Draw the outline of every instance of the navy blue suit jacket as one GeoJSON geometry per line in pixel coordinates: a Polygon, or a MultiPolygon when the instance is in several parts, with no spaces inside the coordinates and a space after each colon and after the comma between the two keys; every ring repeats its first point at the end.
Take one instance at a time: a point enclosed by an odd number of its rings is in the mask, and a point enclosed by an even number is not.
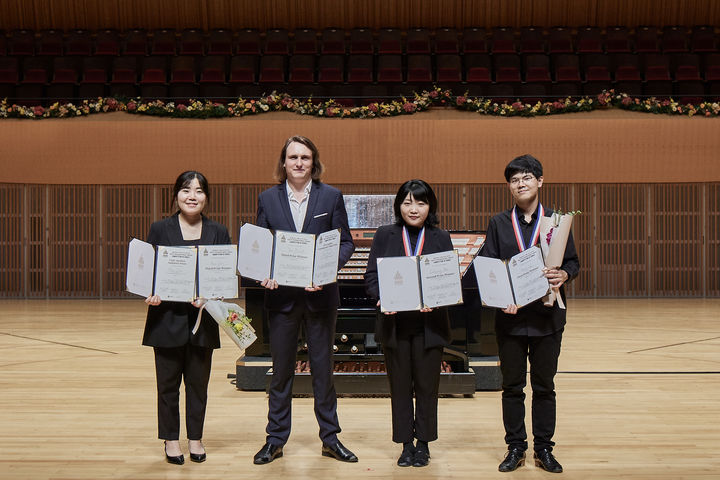
{"type": "MultiPolygon", "coordinates": [[[[301,233],[320,234],[337,228],[341,228],[341,241],[338,266],[339,269],[349,260],[355,248],[349,228],[347,215],[342,194],[338,189],[320,182],[312,182],[305,219],[301,233]]],[[[282,286],[274,290],[265,290],[265,307],[271,310],[290,311],[297,302],[304,301],[310,311],[319,311],[336,309],[339,304],[339,295],[337,283],[324,286],[321,291],[307,292],[302,288],[282,286]]],[[[256,225],[273,230],[296,231],[289,203],[285,181],[259,194],[256,225]]]]}

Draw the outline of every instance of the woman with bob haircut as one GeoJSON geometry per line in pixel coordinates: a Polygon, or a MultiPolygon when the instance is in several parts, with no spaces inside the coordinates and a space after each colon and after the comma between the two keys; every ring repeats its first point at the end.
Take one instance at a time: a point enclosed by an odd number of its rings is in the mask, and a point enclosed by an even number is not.
{"type": "MultiPolygon", "coordinates": [[[[185,381],[186,425],[190,460],[199,464],[207,459],[202,440],[213,349],[220,348],[218,325],[205,311],[196,334],[191,333],[200,311],[195,305],[189,303],[165,301],[156,294],[145,299],[148,309],[142,344],[154,347],[158,402],[158,437],[164,440],[166,461],[173,464],[183,465],[184,459],[179,442],[180,419],[179,412],[179,390],[181,382],[185,381]]],[[[207,218],[203,214],[209,198],[208,181],[202,173],[195,171],[185,171],[178,176],[172,191],[171,208],[177,208],[176,214],[151,224],[147,242],[157,246],[186,246],[230,244],[230,238],[226,227],[207,218]]]]}
{"type": "MultiPolygon", "coordinates": [[[[382,345],[390,387],[392,415],[392,440],[404,446],[396,464],[403,467],[411,466],[420,467],[428,465],[430,456],[428,443],[437,439],[437,411],[439,383],[443,349],[450,341],[450,327],[447,309],[443,307],[410,312],[386,312],[378,317],[376,324],[376,338],[382,345]]],[[[395,224],[383,226],[376,231],[370,251],[365,279],[366,291],[371,298],[379,299],[377,259],[383,257],[419,255],[454,250],[449,233],[437,227],[437,199],[430,185],[421,180],[409,180],[399,188],[394,201],[395,224]]]]}

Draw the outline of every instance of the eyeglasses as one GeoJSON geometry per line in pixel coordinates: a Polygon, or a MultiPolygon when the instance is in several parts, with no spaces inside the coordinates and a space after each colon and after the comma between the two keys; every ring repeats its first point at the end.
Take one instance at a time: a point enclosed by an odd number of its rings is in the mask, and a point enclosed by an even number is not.
{"type": "Polygon", "coordinates": [[[509,182],[512,186],[518,186],[521,182],[526,185],[536,178],[535,177],[535,176],[528,174],[521,177],[512,177],[509,182]]]}

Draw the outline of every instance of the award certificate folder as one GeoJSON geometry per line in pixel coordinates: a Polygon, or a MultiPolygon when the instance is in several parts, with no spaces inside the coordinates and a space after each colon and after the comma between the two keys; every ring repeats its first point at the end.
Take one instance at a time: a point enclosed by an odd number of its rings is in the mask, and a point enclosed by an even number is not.
{"type": "Polygon", "coordinates": [[[241,276],[260,281],[269,278],[276,280],[279,285],[299,287],[303,288],[328,284],[337,281],[340,241],[340,229],[332,230],[318,235],[278,230],[274,232],[258,226],[246,223],[240,229],[238,249],[237,270],[241,276]]]}
{"type": "Polygon", "coordinates": [[[197,267],[198,277],[198,296],[207,299],[230,298],[238,298],[238,279],[236,274],[237,250],[236,245],[204,245],[198,247],[198,263],[197,267]]]}
{"type": "Polygon", "coordinates": [[[377,263],[381,308],[383,312],[419,310],[423,308],[432,308],[459,304],[463,303],[458,255],[454,250],[417,256],[391,257],[378,258],[377,263]]]}
{"type": "Polygon", "coordinates": [[[236,245],[186,246],[155,246],[138,239],[132,239],[128,248],[128,259],[126,275],[126,291],[145,297],[157,294],[162,301],[193,302],[197,297],[210,298],[236,298],[238,294],[237,278],[235,274],[236,254],[236,245]]]}
{"type": "Polygon", "coordinates": [[[479,256],[473,261],[481,300],[483,305],[497,308],[505,308],[512,304],[522,307],[545,296],[549,290],[549,284],[543,270],[544,263],[540,247],[535,246],[517,254],[506,261],[493,258],[479,256]]]}

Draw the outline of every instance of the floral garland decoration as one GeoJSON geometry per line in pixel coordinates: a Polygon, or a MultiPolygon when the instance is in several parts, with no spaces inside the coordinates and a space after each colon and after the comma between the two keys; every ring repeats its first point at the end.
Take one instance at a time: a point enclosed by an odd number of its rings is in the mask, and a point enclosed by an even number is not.
{"type": "Polygon", "coordinates": [[[614,108],[647,113],[675,115],[715,117],[720,116],[720,104],[716,102],[703,102],[697,105],[689,104],[683,105],[671,99],[637,98],[610,90],[593,97],[586,96],[578,99],[567,98],[551,102],[539,102],[532,104],[519,102],[501,103],[482,97],[472,98],[466,94],[456,95],[450,90],[437,87],[415,95],[413,99],[405,98],[384,102],[375,102],[361,107],[347,107],[333,100],[318,102],[311,98],[304,100],[293,98],[287,93],[275,93],[256,99],[246,100],[242,98],[227,104],[208,101],[192,101],[187,104],[162,101],[158,100],[147,102],[137,99],[124,101],[113,98],[99,98],[95,100],[85,100],[78,105],[56,103],[48,107],[8,104],[7,99],[0,101],[0,118],[26,118],[31,119],[76,117],[105,112],[122,111],[134,114],[180,118],[216,118],[239,117],[277,111],[285,111],[325,118],[374,118],[413,114],[435,107],[445,107],[474,112],[482,115],[531,117],[614,108]]]}

